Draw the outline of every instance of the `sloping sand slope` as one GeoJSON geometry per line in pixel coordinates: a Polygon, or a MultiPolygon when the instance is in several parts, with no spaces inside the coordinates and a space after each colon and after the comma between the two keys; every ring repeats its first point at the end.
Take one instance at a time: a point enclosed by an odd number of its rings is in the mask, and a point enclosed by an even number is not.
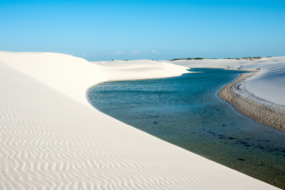
{"type": "Polygon", "coordinates": [[[262,67],[261,71],[257,73],[257,75],[248,79],[244,86],[244,89],[250,93],[251,93],[256,96],[274,103],[277,104],[281,105],[285,105],[285,57],[279,58],[270,58],[269,60],[262,62],[260,62],[259,67],[262,67]]]}
{"type": "MultiPolygon", "coordinates": [[[[276,188],[201,157],[149,135],[99,112],[93,108],[84,100],[86,88],[101,81],[107,80],[108,74],[104,74],[100,67],[81,59],[66,55],[46,53],[37,54],[29,53],[18,54],[14,53],[0,52],[0,100],[1,106],[0,117],[1,137],[0,154],[1,161],[0,180],[0,189],[116,189],[234,189],[276,189],[276,188]]],[[[167,70],[169,64],[157,65],[153,77],[159,76],[158,72],[167,70]]],[[[170,75],[178,75],[186,71],[181,68],[172,72],[168,71],[170,75]]]]}

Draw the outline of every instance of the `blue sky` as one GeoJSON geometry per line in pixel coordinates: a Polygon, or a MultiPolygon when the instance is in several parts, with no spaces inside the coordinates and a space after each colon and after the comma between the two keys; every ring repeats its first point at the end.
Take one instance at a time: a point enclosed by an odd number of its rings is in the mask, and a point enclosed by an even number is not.
{"type": "Polygon", "coordinates": [[[266,1],[262,0],[219,0],[215,1],[211,0],[187,1],[180,0],[172,1],[168,0],[122,1],[92,1],[82,0],[56,1],[0,0],[0,51],[25,51],[48,52],[57,52],[70,54],[90,60],[131,59],[170,59],[180,57],[194,57],[217,58],[255,56],[285,56],[285,0],[266,1]]]}

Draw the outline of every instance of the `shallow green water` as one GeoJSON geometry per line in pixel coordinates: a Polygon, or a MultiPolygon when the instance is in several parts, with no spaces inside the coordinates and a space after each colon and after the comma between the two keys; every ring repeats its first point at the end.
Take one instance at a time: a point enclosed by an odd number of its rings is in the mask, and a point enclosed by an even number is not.
{"type": "Polygon", "coordinates": [[[216,94],[219,89],[224,85],[229,83],[235,79],[241,72],[218,69],[192,69],[195,73],[185,74],[179,77],[159,79],[127,81],[111,82],[107,82],[96,85],[88,90],[88,97],[91,104],[99,110],[121,121],[164,140],[219,163],[261,180],[279,187],[285,189],[285,133],[274,129],[257,124],[250,119],[243,116],[233,109],[231,105],[219,99],[216,94]]]}

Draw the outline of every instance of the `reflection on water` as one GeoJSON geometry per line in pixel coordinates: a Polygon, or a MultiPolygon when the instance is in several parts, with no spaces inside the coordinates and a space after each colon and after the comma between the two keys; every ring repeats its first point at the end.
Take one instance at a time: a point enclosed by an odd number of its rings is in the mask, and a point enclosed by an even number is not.
{"type": "Polygon", "coordinates": [[[179,77],[159,79],[127,81],[107,82],[96,85],[88,90],[88,97],[91,104],[99,110],[121,121],[164,140],[219,163],[266,182],[285,189],[285,133],[258,124],[236,112],[229,104],[219,99],[216,95],[217,91],[224,85],[234,80],[242,72],[217,69],[192,69],[195,73],[185,74],[179,77]]]}

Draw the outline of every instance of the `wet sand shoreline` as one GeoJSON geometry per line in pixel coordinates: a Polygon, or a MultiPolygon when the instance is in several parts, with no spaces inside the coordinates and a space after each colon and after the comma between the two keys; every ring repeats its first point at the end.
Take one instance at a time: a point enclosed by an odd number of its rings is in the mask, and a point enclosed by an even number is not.
{"type": "Polygon", "coordinates": [[[226,101],[232,105],[237,111],[246,116],[252,119],[256,122],[260,124],[274,128],[285,132],[285,107],[268,102],[267,101],[254,96],[247,92],[242,89],[242,85],[246,79],[253,76],[256,73],[254,72],[249,73],[241,74],[236,80],[229,84],[223,87],[218,93],[218,97],[226,101]]]}

